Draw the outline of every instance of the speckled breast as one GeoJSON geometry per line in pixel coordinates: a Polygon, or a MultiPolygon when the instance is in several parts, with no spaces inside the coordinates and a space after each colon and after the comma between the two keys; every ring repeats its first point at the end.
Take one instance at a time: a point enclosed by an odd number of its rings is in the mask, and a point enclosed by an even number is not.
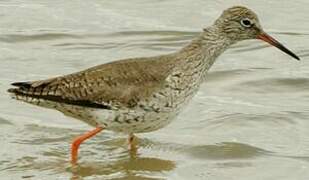
{"type": "Polygon", "coordinates": [[[124,108],[126,109],[110,110],[97,110],[91,113],[96,117],[96,121],[100,124],[104,126],[108,129],[115,131],[129,133],[137,133],[148,132],[156,130],[161,128],[169,124],[179,113],[183,108],[196,93],[200,83],[192,81],[194,77],[188,78],[184,84],[179,82],[184,82],[184,78],[180,81],[178,79],[183,77],[172,74],[168,79],[165,87],[154,93],[152,96],[145,100],[138,103],[136,107],[132,109],[124,108]]]}

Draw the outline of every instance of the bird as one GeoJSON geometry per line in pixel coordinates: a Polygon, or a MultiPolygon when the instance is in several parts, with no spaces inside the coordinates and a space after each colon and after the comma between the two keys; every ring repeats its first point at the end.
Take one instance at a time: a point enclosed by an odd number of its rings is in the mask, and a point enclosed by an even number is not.
{"type": "Polygon", "coordinates": [[[208,71],[218,57],[232,45],[243,40],[260,39],[278,48],[297,60],[300,58],[264,31],[255,12],[244,6],[234,6],[225,10],[212,25],[205,28],[192,41],[176,52],[150,57],[143,57],[123,59],[95,66],[82,71],[43,80],[16,82],[12,83],[8,91],[13,98],[35,105],[60,111],[65,115],[82,121],[95,128],[74,139],[71,145],[71,164],[77,164],[80,144],[104,130],[108,130],[127,134],[129,147],[134,148],[133,141],[136,133],[145,133],[160,129],[172,122],[198,91],[201,84],[207,76],[208,71]]]}

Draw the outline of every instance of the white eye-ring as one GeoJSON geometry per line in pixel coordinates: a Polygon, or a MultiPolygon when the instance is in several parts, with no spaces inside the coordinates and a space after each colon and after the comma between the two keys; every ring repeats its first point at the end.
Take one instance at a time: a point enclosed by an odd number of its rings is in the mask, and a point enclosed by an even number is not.
{"type": "Polygon", "coordinates": [[[250,19],[246,18],[245,18],[240,21],[241,25],[248,28],[252,26],[253,24],[250,19]]]}

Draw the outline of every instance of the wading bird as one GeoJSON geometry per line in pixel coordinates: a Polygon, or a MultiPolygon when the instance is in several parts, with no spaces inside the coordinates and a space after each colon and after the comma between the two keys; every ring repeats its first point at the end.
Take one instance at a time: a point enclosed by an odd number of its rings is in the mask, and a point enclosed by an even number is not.
{"type": "Polygon", "coordinates": [[[54,109],[60,111],[66,115],[83,121],[96,128],[74,139],[71,148],[71,162],[76,165],[78,157],[78,149],[81,143],[87,139],[95,135],[104,129],[119,132],[123,132],[129,135],[129,144],[131,144],[135,133],[140,133],[153,131],[164,127],[172,121],[199,89],[204,77],[219,55],[221,54],[233,44],[243,40],[252,39],[261,39],[276,47],[298,60],[297,56],[273,38],[264,32],[255,13],[246,7],[236,6],[225,10],[219,18],[210,26],[206,28],[190,43],[180,50],[174,53],[152,57],[131,58],[100,65],[78,72],[71,74],[44,80],[25,82],[16,82],[11,84],[17,88],[12,88],[8,90],[14,98],[36,105],[54,109]]]}

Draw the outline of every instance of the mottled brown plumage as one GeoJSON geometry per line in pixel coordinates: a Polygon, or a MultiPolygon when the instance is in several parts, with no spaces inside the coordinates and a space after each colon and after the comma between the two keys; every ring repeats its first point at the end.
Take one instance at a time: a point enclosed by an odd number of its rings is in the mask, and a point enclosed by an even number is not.
{"type": "Polygon", "coordinates": [[[11,92],[21,95],[50,100],[59,101],[59,102],[63,101],[69,103],[88,106],[86,105],[92,102],[95,107],[95,103],[99,107],[108,106],[110,105],[132,107],[140,100],[150,95],[155,90],[162,87],[165,83],[166,78],[173,67],[176,59],[170,57],[173,55],[169,55],[165,56],[144,58],[139,58],[122,60],[93,67],[80,72],[64,76],[49,79],[30,82],[26,82],[12,83],[19,88],[8,89],[11,92]]]}
{"type": "Polygon", "coordinates": [[[245,39],[261,39],[277,47],[298,60],[298,57],[264,32],[255,13],[245,7],[237,6],[225,10],[221,16],[217,19],[213,25],[207,28],[188,45],[179,51],[171,54],[152,57],[127,59],[101,65],[79,72],[68,75],[45,80],[13,83],[17,88],[8,89],[15,98],[34,104],[59,110],[66,115],[79,119],[98,128],[76,139],[72,145],[72,162],[76,164],[77,158],[77,151],[79,146],[85,139],[89,138],[104,129],[127,133],[130,135],[129,142],[132,142],[133,133],[154,131],[165,126],[171,122],[181,110],[188,101],[195,95],[204,79],[208,70],[213,64],[218,56],[233,44],[245,39]]]}

